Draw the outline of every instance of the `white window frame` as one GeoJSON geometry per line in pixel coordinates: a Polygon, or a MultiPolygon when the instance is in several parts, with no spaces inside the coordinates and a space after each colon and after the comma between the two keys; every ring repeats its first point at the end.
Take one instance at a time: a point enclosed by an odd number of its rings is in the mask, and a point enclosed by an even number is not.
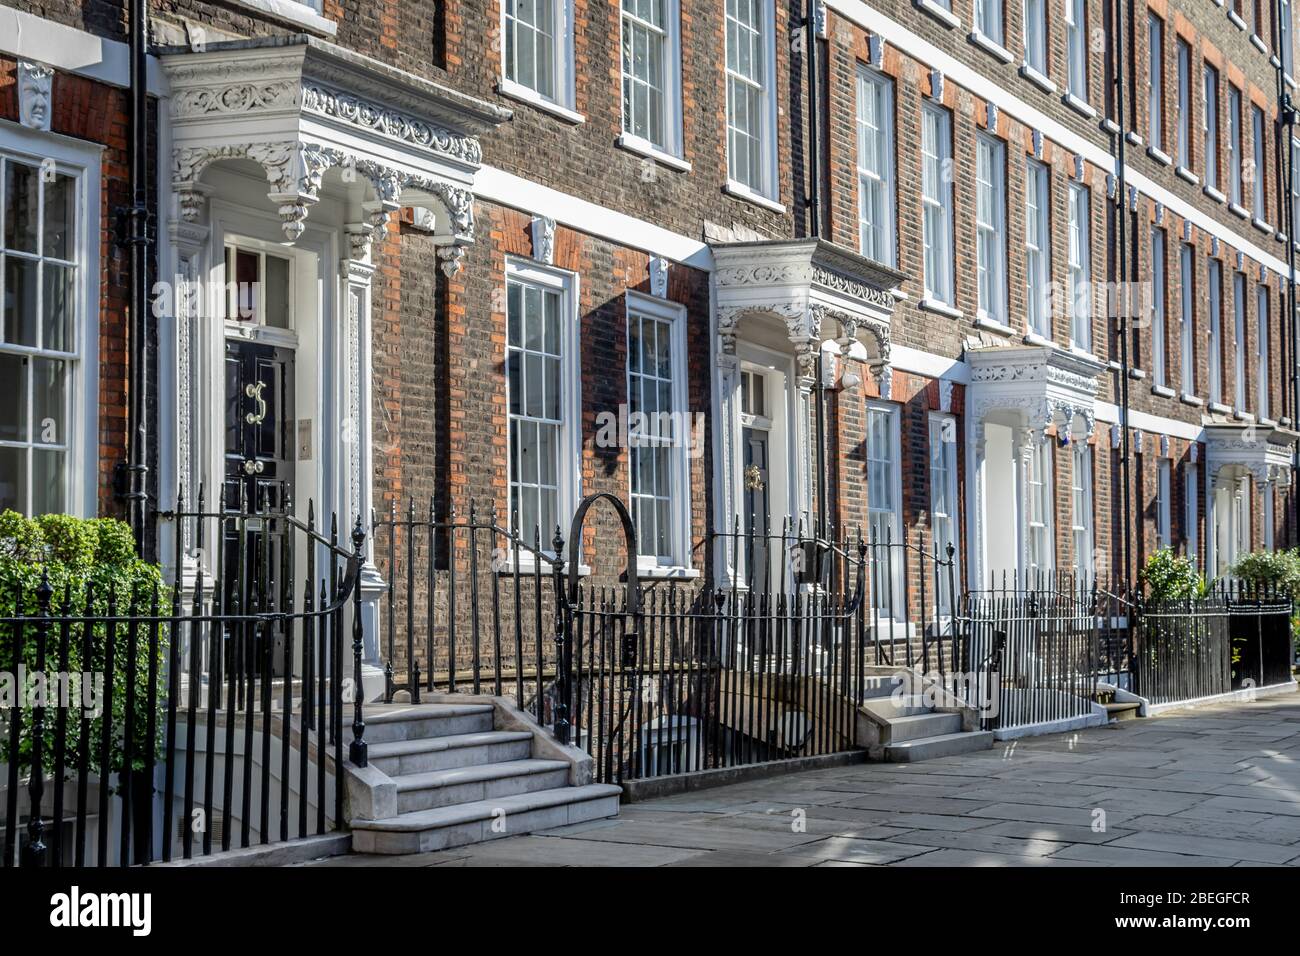
{"type": "Polygon", "coordinates": [[[1148,145],[1154,149],[1164,151],[1163,81],[1164,61],[1164,20],[1152,11],[1148,10],[1148,128],[1147,133],[1148,145]]]}
{"type": "Polygon", "coordinates": [[[1177,162],[1180,167],[1191,170],[1192,129],[1191,96],[1191,63],[1192,53],[1190,44],[1180,36],[1176,42],[1177,69],[1179,89],[1178,95],[1177,162]]]}
{"type": "Polygon", "coordinates": [[[1167,339],[1166,304],[1167,286],[1166,276],[1167,260],[1167,236],[1164,229],[1153,225],[1150,234],[1150,272],[1153,284],[1150,333],[1150,369],[1153,385],[1163,387],[1167,385],[1167,339]]]}
{"type": "Polygon", "coordinates": [[[575,111],[574,20],[573,0],[540,0],[550,4],[554,33],[552,64],[553,95],[547,95],[529,85],[509,77],[509,64],[507,59],[508,41],[512,28],[509,10],[512,0],[502,0],[500,7],[501,44],[500,49],[500,89],[502,93],[554,112],[573,122],[581,122],[584,118],[575,111]]]}
{"type": "Polygon", "coordinates": [[[1204,179],[1205,188],[1217,189],[1219,185],[1218,164],[1218,149],[1220,120],[1219,115],[1218,96],[1222,80],[1218,71],[1213,65],[1206,63],[1203,67],[1202,75],[1203,107],[1202,111],[1204,179]]]}
{"type": "Polygon", "coordinates": [[[927,101],[923,104],[921,145],[922,173],[923,263],[925,297],[930,301],[942,303],[950,307],[955,305],[954,270],[952,155],[952,115],[946,108],[927,101]],[[934,122],[935,140],[927,150],[926,131],[930,121],[934,122]],[[925,184],[927,179],[931,181],[930,191],[925,184]]]}
{"type": "Polygon", "coordinates": [[[1227,161],[1229,177],[1229,201],[1238,205],[1243,204],[1242,175],[1242,152],[1241,93],[1234,84],[1229,83],[1227,96],[1229,131],[1227,146],[1228,157],[1227,161]]]}
{"type": "Polygon", "coordinates": [[[1089,187],[1072,181],[1069,185],[1069,260],[1071,331],[1069,344],[1076,350],[1088,352],[1092,345],[1091,274],[1091,193],[1089,187]]]}
{"type": "Polygon", "coordinates": [[[1246,409],[1247,400],[1246,375],[1246,331],[1247,289],[1245,272],[1234,271],[1233,305],[1234,309],[1234,335],[1233,352],[1234,362],[1233,403],[1236,410],[1243,413],[1246,409]]]}
{"type": "Polygon", "coordinates": [[[1051,439],[1029,438],[1030,446],[1025,465],[1025,507],[1024,567],[1026,571],[1025,584],[1032,587],[1032,575],[1050,571],[1055,567],[1053,519],[1054,515],[1051,467],[1050,468],[1051,439]]]}
{"type": "Polygon", "coordinates": [[[1042,76],[1047,76],[1047,31],[1046,0],[1023,0],[1024,64],[1042,76]]]}
{"type": "MultiPolygon", "coordinates": [[[[947,561],[947,547],[950,542],[953,547],[952,580],[960,587],[960,560],[961,552],[960,529],[960,504],[958,498],[957,449],[957,421],[955,415],[931,412],[928,423],[929,454],[931,551],[942,561],[947,561]],[[948,513],[941,512],[936,506],[941,491],[950,508],[948,513]],[[941,536],[939,530],[941,521],[951,527],[950,536],[941,536]]],[[[936,605],[942,617],[951,615],[948,585],[948,573],[945,569],[937,586],[936,605]]]]}
{"type": "Polygon", "coordinates": [[[1027,306],[1026,323],[1028,330],[1046,340],[1051,339],[1052,303],[1051,285],[1052,271],[1050,200],[1050,177],[1048,167],[1037,160],[1028,159],[1026,169],[1026,225],[1025,240],[1026,248],[1027,306]],[[1037,240],[1030,240],[1035,233],[1037,240]]]}
{"type": "MultiPolygon", "coordinates": [[[[867,492],[868,532],[871,540],[877,544],[879,561],[886,565],[886,538],[877,525],[886,521],[889,531],[888,539],[896,549],[905,541],[902,515],[901,448],[900,408],[896,403],[868,401],[866,407],[867,413],[865,451],[868,465],[867,492]],[[873,483],[869,477],[870,465],[876,462],[881,462],[889,484],[892,508],[888,509],[873,506],[871,496],[873,483]],[[886,455],[879,456],[870,439],[873,416],[886,416],[887,440],[890,446],[886,455]],[[879,523],[876,516],[882,516],[879,523]]],[[[888,564],[892,566],[892,579],[889,584],[893,600],[884,600],[882,595],[872,588],[872,599],[882,616],[891,609],[897,622],[903,620],[905,599],[903,562],[899,560],[900,551],[896,550],[888,564]]],[[[873,576],[873,583],[882,577],[873,576]]],[[[882,568],[879,575],[886,573],[882,568]]]]}
{"type": "Polygon", "coordinates": [[[1156,494],[1155,500],[1157,549],[1173,547],[1171,505],[1172,477],[1172,462],[1169,458],[1161,457],[1157,459],[1156,494]]]}
{"type": "Polygon", "coordinates": [[[1094,567],[1093,553],[1094,543],[1092,449],[1084,440],[1074,443],[1071,460],[1071,535],[1074,571],[1081,575],[1092,574],[1094,567]]]}
{"type": "MultiPolygon", "coordinates": [[[[73,289],[72,350],[50,354],[27,346],[4,347],[6,352],[35,356],[51,354],[66,362],[63,435],[64,465],[63,511],[79,517],[96,517],[99,512],[99,386],[98,335],[100,323],[100,214],[101,148],[63,137],[0,123],[0,155],[53,171],[73,178],[76,234],[70,240],[73,262],[77,263],[73,289]]],[[[28,504],[31,492],[30,455],[28,461],[28,504]]],[[[15,444],[31,447],[31,434],[27,441],[15,444]]]]}
{"type": "Polygon", "coordinates": [[[1270,325],[1272,309],[1272,302],[1268,285],[1261,281],[1256,288],[1257,331],[1256,344],[1257,366],[1256,401],[1256,414],[1258,419],[1265,420],[1270,419],[1270,377],[1269,373],[1270,351],[1270,325]]]}
{"type": "Polygon", "coordinates": [[[859,198],[859,247],[862,254],[883,264],[893,266],[896,260],[895,211],[894,83],[891,78],[863,67],[858,71],[856,120],[857,138],[857,163],[859,198]],[[875,151],[883,158],[879,169],[871,169],[864,162],[869,138],[875,138],[875,151]],[[868,196],[873,193],[880,197],[879,222],[874,222],[868,212],[868,196]],[[874,128],[867,120],[863,109],[868,97],[872,98],[876,121],[874,128]]]}
{"type": "Polygon", "coordinates": [[[976,227],[978,314],[981,319],[1001,325],[1007,325],[1006,242],[1006,145],[1000,139],[981,133],[977,140],[976,197],[975,213],[976,227]]]}
{"type": "MultiPolygon", "coordinates": [[[[630,417],[633,405],[631,396],[634,374],[631,363],[632,320],[636,317],[661,323],[668,327],[670,336],[669,356],[673,428],[676,432],[667,443],[670,450],[669,472],[671,481],[668,508],[671,540],[668,554],[638,554],[638,566],[643,569],[690,569],[690,444],[693,436],[687,430],[688,391],[687,387],[686,308],[677,303],[629,291],[626,295],[626,373],[628,392],[628,484],[629,504],[636,500],[633,452],[634,435],[630,417]]],[[[643,544],[638,526],[639,551],[643,544]]]]}
{"type": "Polygon", "coordinates": [[[1004,44],[1004,20],[1002,0],[975,0],[974,15],[974,22],[975,30],[983,37],[1000,46],[1004,44]]]}
{"type": "Polygon", "coordinates": [[[1064,18],[1066,26],[1067,74],[1067,89],[1069,94],[1086,103],[1088,97],[1088,53],[1087,30],[1087,0],[1064,0],[1064,18]]]}
{"type": "Polygon", "coordinates": [[[727,89],[727,132],[728,192],[770,203],[778,202],[777,163],[776,100],[774,93],[774,78],[776,73],[774,0],[726,0],[724,19],[727,53],[723,63],[727,89]],[[732,122],[733,114],[730,91],[732,80],[756,86],[760,95],[758,145],[761,154],[758,174],[761,181],[755,185],[736,178],[733,172],[734,150],[732,144],[732,122]],[[761,74],[757,83],[732,71],[730,67],[731,22],[740,22],[731,14],[731,7],[738,2],[752,2],[758,15],[762,53],[761,74]]]}
{"type": "Polygon", "coordinates": [[[1195,396],[1195,315],[1194,304],[1195,282],[1195,248],[1189,243],[1183,242],[1180,247],[1180,354],[1181,388],[1184,395],[1195,396]]]}
{"type": "Polygon", "coordinates": [[[1186,555],[1195,567],[1198,563],[1199,539],[1198,531],[1199,505],[1199,473],[1196,465],[1190,463],[1186,466],[1185,483],[1185,529],[1186,555]]]}
{"type": "MultiPolygon", "coordinates": [[[[560,323],[561,397],[556,469],[556,519],[564,526],[575,511],[581,494],[581,367],[579,303],[579,277],[573,273],[545,266],[532,260],[507,257],[505,267],[506,287],[512,282],[534,285],[560,294],[558,313],[560,323]]],[[[506,460],[507,517],[509,526],[513,527],[515,516],[514,491],[512,487],[513,455],[510,424],[514,417],[510,410],[510,384],[507,364],[502,373],[506,394],[506,460]]],[[[506,335],[503,357],[509,354],[508,301],[507,296],[506,335]]],[[[576,558],[578,543],[571,543],[568,552],[570,559],[576,558]]],[[[521,565],[531,561],[531,554],[521,553],[521,565]]],[[[547,542],[543,534],[543,552],[550,553],[547,542]]],[[[520,528],[519,533],[526,538],[529,529],[520,528]]]]}
{"type": "Polygon", "coordinates": [[[620,145],[651,155],[662,154],[679,159],[683,156],[681,76],[680,0],[662,0],[664,23],[662,28],[657,28],[627,10],[627,0],[620,0],[620,46],[619,50],[622,105],[620,145]],[[662,57],[660,83],[662,100],[659,120],[663,134],[660,141],[629,130],[629,107],[626,94],[629,78],[634,85],[642,82],[639,78],[629,77],[623,55],[623,41],[627,33],[629,20],[634,20],[640,29],[661,32],[664,49],[662,57]]]}
{"type": "Polygon", "coordinates": [[[1223,399],[1222,376],[1222,263],[1210,256],[1207,260],[1207,277],[1208,331],[1209,351],[1207,356],[1208,382],[1207,394],[1210,402],[1221,404],[1223,399]]]}
{"type": "Polygon", "coordinates": [[[1268,210],[1266,198],[1267,172],[1265,153],[1265,143],[1266,133],[1264,112],[1257,105],[1252,103],[1252,163],[1253,167],[1252,196],[1252,211],[1256,220],[1267,221],[1268,210]]]}
{"type": "Polygon", "coordinates": [[[1290,0],[1279,0],[1279,18],[1280,28],[1279,41],[1281,46],[1280,57],[1284,73],[1288,76],[1294,78],[1294,69],[1293,64],[1294,56],[1292,34],[1292,17],[1290,5],[1290,0]]]}

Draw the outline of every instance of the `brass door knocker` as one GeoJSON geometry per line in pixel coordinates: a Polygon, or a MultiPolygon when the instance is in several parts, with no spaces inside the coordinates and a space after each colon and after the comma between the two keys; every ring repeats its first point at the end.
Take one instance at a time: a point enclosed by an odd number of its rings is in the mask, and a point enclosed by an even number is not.
{"type": "Polygon", "coordinates": [[[255,400],[257,407],[256,413],[250,412],[246,414],[246,423],[253,425],[260,424],[266,417],[268,406],[262,394],[266,382],[259,381],[254,385],[247,385],[245,391],[246,396],[255,400]]]}

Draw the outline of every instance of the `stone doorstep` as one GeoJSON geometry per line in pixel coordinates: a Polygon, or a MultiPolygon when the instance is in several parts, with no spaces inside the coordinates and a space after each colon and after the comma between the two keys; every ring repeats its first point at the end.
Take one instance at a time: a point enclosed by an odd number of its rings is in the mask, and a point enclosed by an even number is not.
{"type": "Polygon", "coordinates": [[[593,784],[581,787],[569,787],[404,814],[387,820],[358,822],[353,829],[353,848],[356,852],[388,854],[427,852],[584,822],[617,814],[621,789],[613,785],[593,784]]]}
{"type": "Polygon", "coordinates": [[[909,762],[956,755],[992,749],[995,737],[991,731],[980,732],[957,732],[887,744],[884,749],[885,759],[894,762],[909,762]]]}

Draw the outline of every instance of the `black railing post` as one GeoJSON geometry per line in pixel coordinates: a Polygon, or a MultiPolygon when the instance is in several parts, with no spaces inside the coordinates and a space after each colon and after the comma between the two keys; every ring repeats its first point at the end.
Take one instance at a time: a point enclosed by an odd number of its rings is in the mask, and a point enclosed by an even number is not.
{"type": "Polygon", "coordinates": [[[564,541],[558,525],[552,541],[555,558],[553,577],[556,600],[556,615],[554,633],[554,640],[556,647],[556,700],[554,718],[554,736],[560,744],[569,744],[572,689],[570,681],[569,658],[571,646],[571,613],[565,593],[563,571],[563,555],[564,541]]]}
{"type": "Polygon", "coordinates": [[[349,762],[358,767],[366,767],[368,763],[368,748],[364,738],[362,666],[363,634],[360,577],[360,569],[364,560],[363,547],[365,536],[359,513],[352,534],[352,542],[354,546],[354,573],[352,601],[353,605],[353,635],[354,693],[353,739],[349,746],[349,762]]]}
{"type": "MultiPolygon", "coordinates": [[[[40,867],[46,865],[45,825],[41,815],[44,792],[44,770],[43,761],[45,718],[44,700],[42,695],[39,705],[32,707],[32,742],[29,787],[30,807],[28,825],[28,843],[24,850],[22,865],[40,867]]],[[[46,669],[46,648],[49,626],[49,615],[52,592],[47,569],[42,572],[42,580],[36,592],[39,614],[36,631],[36,670],[44,677],[46,669]]],[[[62,781],[56,781],[56,785],[62,785],[62,781]]]]}

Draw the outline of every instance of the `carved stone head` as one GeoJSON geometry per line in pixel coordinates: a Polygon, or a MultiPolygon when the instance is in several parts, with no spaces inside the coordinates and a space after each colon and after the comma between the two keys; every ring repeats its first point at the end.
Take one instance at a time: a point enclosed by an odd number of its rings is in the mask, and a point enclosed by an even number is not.
{"type": "Polygon", "coordinates": [[[18,87],[21,124],[30,128],[45,131],[50,130],[52,107],[51,97],[53,69],[43,64],[29,61],[18,61],[18,87]]]}

